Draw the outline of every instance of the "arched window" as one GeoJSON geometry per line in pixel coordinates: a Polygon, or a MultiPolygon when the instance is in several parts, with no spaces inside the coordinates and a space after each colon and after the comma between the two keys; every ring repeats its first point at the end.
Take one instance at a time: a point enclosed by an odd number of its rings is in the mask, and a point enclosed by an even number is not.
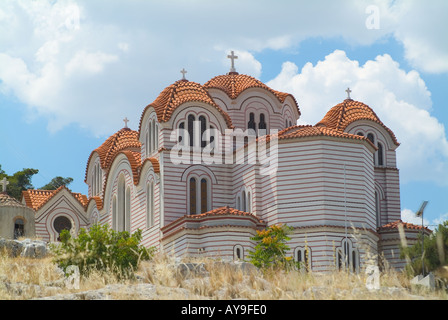
{"type": "Polygon", "coordinates": [[[150,120],[149,124],[147,136],[147,143],[148,147],[147,151],[147,155],[148,157],[151,153],[153,148],[152,143],[153,138],[152,135],[152,123],[150,120]]]}
{"type": "Polygon", "coordinates": [[[194,128],[195,116],[190,114],[188,117],[188,127],[189,141],[190,139],[189,143],[190,147],[193,147],[194,145],[194,128]]]}
{"type": "Polygon", "coordinates": [[[154,223],[154,184],[152,180],[151,182],[147,184],[147,228],[153,227],[154,223]]]}
{"type": "Polygon", "coordinates": [[[252,129],[256,134],[256,128],[255,117],[254,113],[251,112],[249,115],[248,128],[248,129],[252,129]]]}
{"type": "Polygon", "coordinates": [[[243,189],[241,197],[242,201],[242,209],[240,210],[244,211],[247,211],[246,200],[247,202],[246,195],[246,194],[244,190],[243,189]]]}
{"type": "Polygon", "coordinates": [[[126,190],[126,200],[125,213],[124,230],[130,232],[131,230],[130,223],[131,225],[131,194],[129,186],[126,190]]]}
{"type": "Polygon", "coordinates": [[[13,233],[14,239],[17,239],[24,236],[24,225],[25,225],[23,220],[19,218],[14,221],[14,231],[13,233]]]}
{"type": "Polygon", "coordinates": [[[377,191],[375,191],[375,204],[376,222],[376,226],[379,227],[381,226],[381,216],[380,203],[380,199],[377,191]]]}
{"type": "Polygon", "coordinates": [[[125,180],[124,175],[120,175],[118,182],[117,199],[117,218],[116,225],[117,231],[124,231],[125,229],[126,207],[126,197],[125,180]]]}
{"type": "Polygon", "coordinates": [[[151,144],[151,153],[153,153],[155,151],[156,147],[156,133],[155,135],[156,129],[155,121],[153,118],[152,123],[152,128],[151,137],[152,135],[151,144]]]}
{"type": "Polygon", "coordinates": [[[200,192],[201,198],[201,213],[204,213],[208,211],[208,191],[207,180],[204,178],[202,178],[201,181],[201,194],[200,192]]]}
{"type": "Polygon", "coordinates": [[[384,162],[383,157],[384,157],[383,152],[383,145],[380,143],[378,143],[378,148],[377,152],[378,156],[378,164],[379,166],[383,166],[384,162]]]}
{"type": "Polygon", "coordinates": [[[234,260],[243,260],[244,258],[244,248],[240,245],[235,245],[233,249],[233,256],[234,260]]]}
{"type": "Polygon", "coordinates": [[[251,212],[252,211],[251,200],[251,194],[249,191],[247,194],[247,212],[251,212]]]}
{"type": "Polygon", "coordinates": [[[261,113],[260,115],[259,130],[265,130],[260,133],[263,135],[268,133],[266,131],[267,127],[265,120],[265,116],[264,113],[261,113]]]}
{"type": "Polygon", "coordinates": [[[53,223],[53,226],[55,230],[58,234],[57,240],[60,241],[60,236],[59,238],[60,233],[64,230],[71,230],[72,226],[71,222],[67,217],[63,216],[57,216],[53,223]]]}
{"type": "Polygon", "coordinates": [[[357,273],[359,270],[358,265],[359,267],[359,257],[358,250],[353,247],[352,243],[349,239],[345,238],[341,242],[341,247],[337,249],[337,268],[340,270],[348,271],[357,273]]]}
{"type": "MultiPolygon", "coordinates": [[[[370,133],[367,135],[367,139],[371,141],[373,145],[375,145],[375,141],[374,136],[372,133],[370,133]]],[[[374,153],[373,158],[374,166],[376,163],[375,158],[375,154],[374,153]]]]}
{"type": "Polygon", "coordinates": [[[299,269],[307,272],[311,270],[311,249],[308,247],[297,247],[295,250],[294,258],[295,262],[299,263],[299,269]]]}
{"type": "Polygon", "coordinates": [[[183,122],[182,121],[179,125],[178,139],[178,143],[182,145],[185,145],[185,123],[183,122]]]}
{"type": "Polygon", "coordinates": [[[359,136],[363,136],[365,135],[361,132],[358,132],[357,135],[359,136]]]}
{"type": "Polygon", "coordinates": [[[117,197],[115,196],[113,197],[112,206],[112,228],[113,230],[117,230],[117,197]]]}
{"type": "Polygon", "coordinates": [[[201,148],[204,148],[206,145],[206,138],[204,135],[205,132],[207,128],[206,123],[206,118],[203,116],[199,116],[200,128],[200,134],[201,148]]]}
{"type": "Polygon", "coordinates": [[[197,212],[197,206],[196,202],[197,200],[196,191],[196,187],[197,183],[196,182],[196,178],[191,177],[189,183],[189,189],[190,195],[189,199],[190,203],[190,208],[189,213],[192,214],[196,214],[197,212]]]}

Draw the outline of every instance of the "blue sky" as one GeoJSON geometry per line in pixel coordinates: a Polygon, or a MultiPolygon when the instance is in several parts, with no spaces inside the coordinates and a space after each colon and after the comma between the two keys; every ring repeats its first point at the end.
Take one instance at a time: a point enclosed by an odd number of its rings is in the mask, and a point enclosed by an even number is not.
{"type": "Polygon", "coordinates": [[[186,68],[188,80],[204,83],[214,76],[228,72],[230,64],[226,56],[231,49],[237,52],[236,68],[238,72],[252,75],[276,89],[294,94],[303,113],[299,123],[316,124],[331,107],[344,100],[348,85],[352,90],[352,98],[370,105],[386,125],[394,131],[401,145],[396,152],[400,169],[402,214],[405,221],[419,222],[412,217],[424,199],[430,201],[425,213],[425,223],[432,225],[448,218],[448,145],[447,136],[448,114],[448,40],[443,32],[448,29],[448,6],[446,1],[358,1],[224,1],[105,1],[95,0],[37,1],[3,0],[0,5],[0,163],[8,175],[27,167],[39,169],[32,182],[37,189],[56,176],[72,177],[75,181],[69,186],[73,191],[87,193],[84,177],[87,160],[91,152],[109,136],[123,127],[123,117],[129,117],[131,129],[137,129],[141,113],[146,105],[152,102],[164,87],[181,78],[180,69],[186,68]],[[366,22],[378,23],[370,29],[366,22]]]}

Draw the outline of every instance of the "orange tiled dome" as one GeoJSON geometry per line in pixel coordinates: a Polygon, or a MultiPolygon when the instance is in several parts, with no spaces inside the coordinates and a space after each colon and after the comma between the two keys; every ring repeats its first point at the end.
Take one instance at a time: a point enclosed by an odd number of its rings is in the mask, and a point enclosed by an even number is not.
{"type": "Polygon", "coordinates": [[[277,91],[270,88],[266,85],[253,77],[243,74],[239,74],[235,72],[224,75],[217,76],[213,78],[204,84],[204,88],[208,89],[212,88],[221,90],[227,94],[231,99],[236,99],[241,93],[247,89],[252,88],[261,88],[266,90],[270,92],[275,95],[282,104],[288,96],[291,96],[295,101],[294,97],[290,94],[277,91]]]}
{"type": "Polygon", "coordinates": [[[374,111],[367,105],[361,102],[350,99],[347,99],[333,107],[329,110],[321,121],[316,124],[317,127],[325,127],[335,129],[340,131],[344,131],[348,125],[358,120],[369,120],[377,123],[384,127],[390,134],[395,144],[399,145],[393,132],[383,124],[374,111]]]}
{"type": "Polygon", "coordinates": [[[233,127],[231,120],[227,113],[222,110],[213,100],[203,86],[198,83],[185,80],[179,80],[164,89],[155,100],[144,109],[140,122],[140,130],[141,128],[141,123],[143,116],[148,108],[152,107],[155,109],[159,123],[169,121],[175,109],[185,102],[202,102],[210,105],[217,109],[223,116],[229,128],[233,127]]]}

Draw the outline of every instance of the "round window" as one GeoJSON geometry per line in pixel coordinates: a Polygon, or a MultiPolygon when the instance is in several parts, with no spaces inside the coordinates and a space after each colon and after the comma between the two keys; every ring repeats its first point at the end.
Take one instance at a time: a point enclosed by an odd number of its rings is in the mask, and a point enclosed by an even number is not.
{"type": "Polygon", "coordinates": [[[70,230],[72,226],[71,222],[67,217],[63,216],[58,216],[54,221],[54,229],[59,233],[63,232],[61,231],[64,230],[70,230]]]}

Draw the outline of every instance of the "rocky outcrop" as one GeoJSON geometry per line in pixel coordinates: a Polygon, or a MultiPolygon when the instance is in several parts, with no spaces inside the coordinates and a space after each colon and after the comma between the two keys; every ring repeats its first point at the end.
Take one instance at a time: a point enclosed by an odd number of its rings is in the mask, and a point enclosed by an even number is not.
{"type": "Polygon", "coordinates": [[[11,257],[20,257],[18,256],[29,258],[44,258],[47,254],[48,250],[46,242],[38,240],[33,240],[29,239],[19,240],[6,239],[0,238],[0,250],[6,250],[11,257]]]}

